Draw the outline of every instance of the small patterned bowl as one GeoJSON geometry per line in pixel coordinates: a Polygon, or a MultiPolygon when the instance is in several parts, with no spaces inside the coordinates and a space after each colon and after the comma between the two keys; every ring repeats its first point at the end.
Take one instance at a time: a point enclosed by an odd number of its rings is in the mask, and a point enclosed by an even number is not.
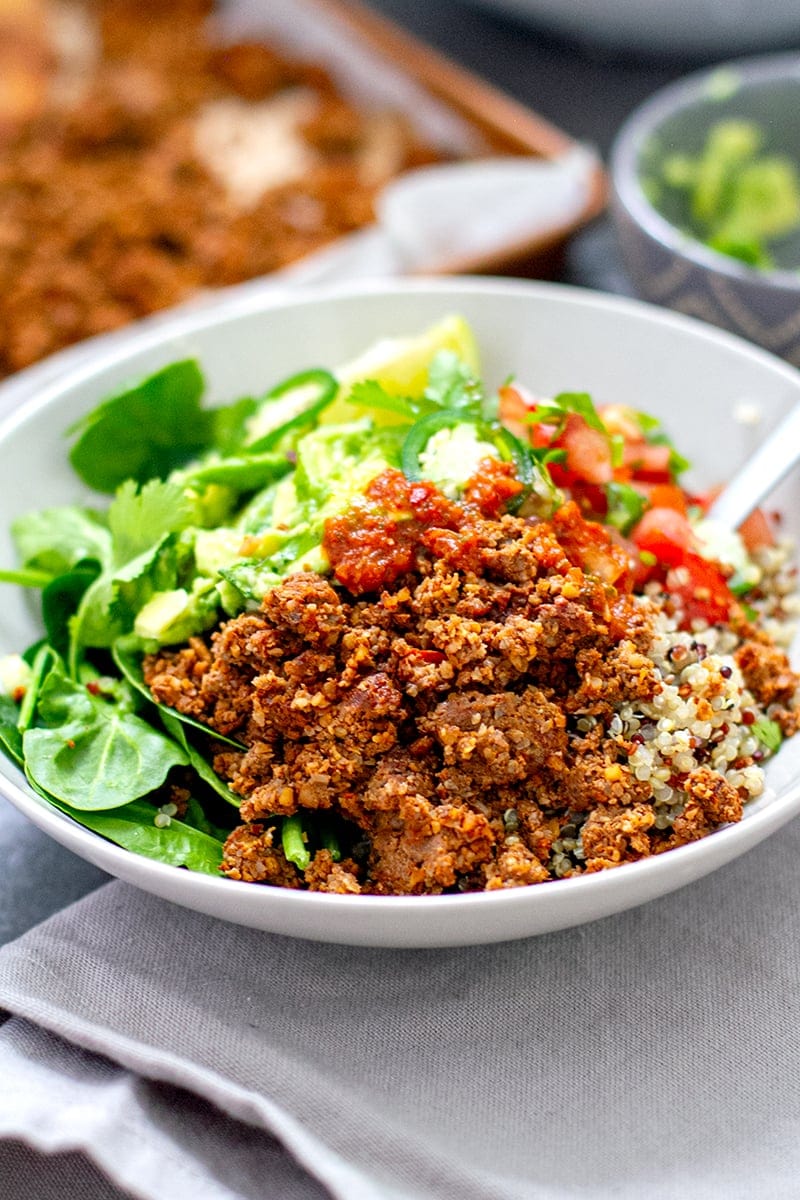
{"type": "MultiPolygon", "coordinates": [[[[648,162],[661,153],[698,153],[711,126],[726,118],[753,119],[764,132],[768,150],[792,157],[800,166],[800,56],[799,52],[739,60],[693,74],[659,91],[630,116],[616,137],[611,156],[612,195],[611,204],[623,258],[632,283],[642,297],[733,331],[800,366],[800,269],[759,270],[715,251],[689,236],[652,206],[643,184],[648,162]]],[[[800,238],[795,261],[800,265],[800,238]]]]}

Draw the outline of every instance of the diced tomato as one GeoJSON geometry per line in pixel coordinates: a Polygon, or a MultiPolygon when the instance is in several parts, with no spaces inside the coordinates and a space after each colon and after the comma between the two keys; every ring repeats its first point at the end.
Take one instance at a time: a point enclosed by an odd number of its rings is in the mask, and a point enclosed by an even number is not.
{"type": "Polygon", "coordinates": [[[567,451],[566,466],[579,479],[592,484],[605,484],[613,479],[611,448],[608,437],[598,430],[590,427],[583,418],[576,413],[569,412],[564,429],[556,443],[567,451]]]}
{"type": "Polygon", "coordinates": [[[687,513],[688,505],[686,494],[677,484],[659,483],[649,483],[639,480],[635,480],[632,485],[646,498],[650,507],[672,509],[684,515],[687,513]]]}
{"type": "Polygon", "coordinates": [[[583,515],[593,519],[602,521],[606,516],[608,509],[607,497],[604,487],[600,485],[587,483],[575,479],[570,482],[569,486],[570,496],[578,505],[583,515]]]}
{"type": "Polygon", "coordinates": [[[739,527],[739,532],[746,549],[750,553],[775,544],[775,535],[768,516],[762,509],[755,509],[739,527]]]}
{"type": "Polygon", "coordinates": [[[557,431],[557,426],[543,422],[528,426],[528,436],[532,444],[536,448],[545,448],[554,445],[557,431]]]}
{"type": "Polygon", "coordinates": [[[568,502],[554,513],[553,524],[559,541],[569,559],[573,564],[613,585],[620,591],[630,591],[632,586],[634,562],[627,547],[611,536],[615,531],[594,522],[585,520],[574,502],[568,502]]]}
{"type": "Polygon", "coordinates": [[[686,552],[695,545],[692,530],[687,517],[673,508],[663,507],[653,507],[646,511],[631,533],[631,539],[639,550],[653,555],[659,563],[665,566],[677,566],[682,562],[686,552]]]}
{"type": "Polygon", "coordinates": [[[695,619],[704,619],[710,624],[727,621],[732,606],[735,602],[724,575],[717,565],[692,552],[686,551],[681,564],[667,572],[665,589],[679,600],[684,616],[684,623],[688,625],[695,619]]]}
{"type": "Polygon", "coordinates": [[[528,413],[535,405],[535,400],[520,388],[512,385],[505,385],[499,389],[499,419],[516,437],[523,441],[528,441],[531,433],[531,426],[524,420],[528,413]]]}
{"type": "Polygon", "coordinates": [[[623,452],[623,464],[630,468],[634,478],[654,483],[671,483],[670,460],[672,452],[670,446],[659,444],[652,444],[642,441],[637,443],[626,443],[623,452]]]}

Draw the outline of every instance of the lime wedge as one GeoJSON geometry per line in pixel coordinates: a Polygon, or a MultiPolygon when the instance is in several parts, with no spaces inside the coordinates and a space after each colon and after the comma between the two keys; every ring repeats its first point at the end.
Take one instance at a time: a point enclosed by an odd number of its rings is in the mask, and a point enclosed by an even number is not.
{"type": "MultiPolygon", "coordinates": [[[[341,385],[335,401],[322,413],[320,424],[343,423],[365,414],[363,410],[348,403],[348,395],[354,383],[364,380],[376,380],[391,394],[415,397],[422,394],[427,384],[429,365],[434,356],[441,350],[453,350],[479,377],[480,371],[478,350],[474,334],[465,319],[458,315],[448,315],[417,336],[380,339],[354,360],[333,372],[341,385]]],[[[376,411],[372,414],[377,424],[395,424],[397,419],[390,412],[376,411]]]]}

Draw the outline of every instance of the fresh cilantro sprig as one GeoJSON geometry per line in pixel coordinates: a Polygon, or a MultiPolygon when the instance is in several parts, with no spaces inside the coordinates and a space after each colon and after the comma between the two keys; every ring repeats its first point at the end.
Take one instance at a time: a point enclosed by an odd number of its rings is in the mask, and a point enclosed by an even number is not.
{"type": "Polygon", "coordinates": [[[607,430],[600,417],[590,395],[583,392],[563,392],[536,406],[524,417],[527,424],[549,424],[556,425],[560,431],[566,421],[567,415],[572,412],[582,417],[588,426],[608,436],[607,430]]]}

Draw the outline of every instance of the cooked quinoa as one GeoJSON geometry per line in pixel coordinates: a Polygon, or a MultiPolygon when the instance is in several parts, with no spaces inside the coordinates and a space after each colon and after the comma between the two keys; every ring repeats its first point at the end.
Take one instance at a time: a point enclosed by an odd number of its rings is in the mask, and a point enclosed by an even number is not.
{"type": "Polygon", "coordinates": [[[443,497],[431,516],[431,488],[403,482],[397,504],[408,504],[407,541],[380,577],[366,571],[364,530],[355,523],[327,542],[334,575],[292,574],[267,594],[259,610],[236,617],[207,637],[147,657],[144,674],[155,698],[243,743],[241,751],[220,747],[213,765],[241,798],[241,825],[228,837],[222,871],[233,879],[337,893],[417,894],[507,888],[603,870],[682,846],[742,817],[744,806],[764,789],[763,766],[777,740],[797,729],[800,683],[782,648],[796,604],[784,549],[765,557],[752,611],[735,605],[727,623],[687,622],[673,600],[654,587],[637,595],[609,531],[583,518],[574,502],[565,505],[548,521],[448,506],[443,497]],[[334,833],[341,853],[332,853],[323,834],[309,836],[311,862],[304,872],[285,858],[275,822],[299,813],[334,833]]]}

